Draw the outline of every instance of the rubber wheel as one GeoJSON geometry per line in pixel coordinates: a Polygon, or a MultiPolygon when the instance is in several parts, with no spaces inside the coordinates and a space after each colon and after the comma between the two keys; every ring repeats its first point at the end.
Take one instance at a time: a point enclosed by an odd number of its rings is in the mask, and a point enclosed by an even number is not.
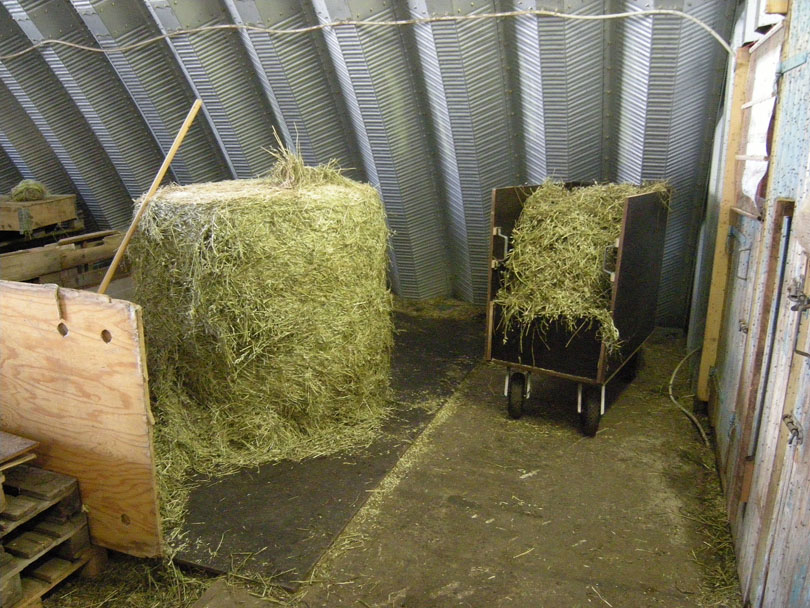
{"type": "Polygon", "coordinates": [[[581,416],[582,430],[585,436],[594,437],[597,433],[601,417],[601,386],[584,388],[584,392],[581,416]]]}
{"type": "Polygon", "coordinates": [[[516,372],[510,375],[508,395],[508,412],[511,418],[518,419],[523,415],[523,406],[525,395],[525,377],[522,373],[516,372]]]}
{"type": "Polygon", "coordinates": [[[637,350],[622,367],[617,374],[619,380],[624,383],[632,383],[636,378],[641,365],[641,352],[637,350]]]}

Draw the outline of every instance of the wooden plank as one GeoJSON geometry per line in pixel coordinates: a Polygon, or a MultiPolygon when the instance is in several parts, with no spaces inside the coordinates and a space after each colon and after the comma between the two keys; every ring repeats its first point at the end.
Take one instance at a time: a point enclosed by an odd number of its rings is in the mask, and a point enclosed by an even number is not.
{"type": "MultiPolygon", "coordinates": [[[[736,540],[739,570],[744,599],[749,599],[758,607],[765,582],[770,578],[769,565],[775,535],[778,529],[778,514],[782,510],[781,499],[786,484],[784,471],[789,434],[781,419],[784,414],[791,411],[796,399],[796,392],[803,374],[797,374],[793,371],[803,358],[793,354],[793,347],[797,332],[797,323],[800,319],[799,315],[790,310],[791,302],[783,297],[777,330],[773,339],[774,351],[764,402],[763,417],[757,443],[751,493],[736,540]]],[[[808,281],[806,256],[797,252],[794,245],[789,255],[786,273],[786,285],[801,277],[808,281]]],[[[805,282],[805,289],[810,288],[810,283],[805,282]]]]}
{"type": "Polygon", "coordinates": [[[740,505],[747,500],[746,480],[750,489],[751,471],[747,464],[755,447],[751,445],[752,435],[758,414],[758,401],[760,397],[760,386],[763,379],[763,366],[771,323],[772,309],[779,276],[780,254],[785,219],[793,214],[794,204],[792,200],[778,199],[768,230],[769,238],[761,240],[762,250],[760,254],[764,262],[758,278],[764,288],[756,291],[751,309],[753,319],[749,320],[749,342],[746,349],[737,396],[737,412],[740,429],[740,437],[736,447],[736,453],[730,455],[733,460],[729,481],[727,502],[730,521],[733,527],[740,512],[740,505]]]}
{"type": "MultiPolygon", "coordinates": [[[[30,565],[46,555],[50,550],[55,548],[88,525],[85,513],[76,514],[71,520],[71,524],[64,535],[58,538],[54,538],[39,534],[34,536],[33,533],[26,532],[23,536],[24,540],[16,545],[14,551],[11,550],[11,543],[5,543],[5,547],[14,555],[11,561],[3,566],[0,570],[0,577],[5,578],[21,572],[30,565]]],[[[19,541],[22,536],[14,540],[19,541]]]]}
{"type": "Polygon", "coordinates": [[[697,398],[703,401],[709,401],[709,374],[716,361],[725,300],[729,261],[726,249],[726,243],[730,225],[730,208],[736,204],[737,178],[735,154],[740,150],[741,134],[742,106],[745,102],[749,63],[749,51],[745,47],[737,50],[731,100],[731,109],[727,139],[723,187],[714,251],[710,292],[697,387],[697,398]]]}
{"type": "Polygon", "coordinates": [[[20,202],[8,200],[0,200],[0,231],[13,231],[21,233],[30,232],[36,229],[72,220],[77,218],[75,195],[53,195],[41,200],[20,202]]]}
{"type": "Polygon", "coordinates": [[[768,14],[777,14],[786,15],[788,12],[789,4],[789,0],[766,0],[765,13],[768,14]]]}
{"type": "Polygon", "coordinates": [[[120,245],[123,235],[118,232],[111,234],[107,234],[99,239],[94,240],[82,239],[84,240],[67,239],[69,243],[51,245],[7,253],[0,255],[0,280],[27,281],[51,273],[55,273],[81,265],[95,263],[106,260],[111,259],[120,245]]]}
{"type": "Polygon", "coordinates": [[[0,472],[1,472],[19,465],[36,459],[36,454],[28,453],[13,460],[5,462],[2,464],[0,464],[0,472]]]}
{"type": "Polygon", "coordinates": [[[0,463],[5,463],[37,448],[38,442],[26,438],[0,431],[0,463]]]}
{"type": "Polygon", "coordinates": [[[38,577],[23,577],[22,582],[22,598],[10,608],[33,608],[41,605],[40,598],[66,578],[92,561],[95,555],[93,547],[89,547],[76,559],[70,561],[66,564],[60,564],[58,568],[52,567],[48,561],[36,570],[42,575],[38,577]],[[46,578],[50,580],[42,580],[46,578]]]}
{"type": "Polygon", "coordinates": [[[7,472],[5,486],[17,489],[18,494],[24,495],[47,501],[56,500],[61,496],[65,496],[74,490],[76,486],[76,480],[69,476],[35,467],[26,465],[21,465],[7,472]]]}
{"type": "Polygon", "coordinates": [[[45,285],[35,285],[0,281],[0,418],[1,427],[39,441],[41,466],[78,478],[84,504],[89,510],[91,535],[96,544],[138,556],[158,556],[162,550],[152,446],[152,419],[149,402],[141,313],[140,306],[101,295],[45,285]]]}
{"type": "Polygon", "coordinates": [[[63,493],[56,496],[52,499],[43,499],[22,495],[16,496],[6,495],[7,504],[0,516],[0,536],[5,536],[34,517],[50,509],[48,517],[59,518],[60,521],[64,521],[81,509],[81,501],[78,497],[78,489],[74,486],[66,486],[63,493]]]}

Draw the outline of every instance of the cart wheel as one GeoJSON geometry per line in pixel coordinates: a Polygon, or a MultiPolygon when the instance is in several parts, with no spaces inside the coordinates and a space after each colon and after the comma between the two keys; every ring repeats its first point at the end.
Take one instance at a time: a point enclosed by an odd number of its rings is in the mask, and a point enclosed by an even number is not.
{"type": "Polygon", "coordinates": [[[581,419],[583,433],[587,436],[594,437],[597,433],[601,417],[601,387],[589,387],[584,390],[581,419]]]}
{"type": "Polygon", "coordinates": [[[635,352],[628,361],[621,368],[618,373],[619,380],[624,383],[632,383],[636,378],[641,365],[641,350],[635,352]]]}
{"type": "Polygon", "coordinates": [[[523,373],[515,372],[510,375],[508,395],[508,414],[514,419],[518,419],[522,416],[523,410],[523,406],[525,395],[525,377],[523,373]]]}

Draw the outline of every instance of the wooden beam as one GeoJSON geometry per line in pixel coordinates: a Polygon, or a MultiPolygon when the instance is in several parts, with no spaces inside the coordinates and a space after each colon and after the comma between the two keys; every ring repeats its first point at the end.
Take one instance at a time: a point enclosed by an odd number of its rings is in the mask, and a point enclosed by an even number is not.
{"type": "Polygon", "coordinates": [[[107,272],[99,285],[98,292],[103,295],[114,277],[116,271],[122,260],[127,247],[137,227],[151,200],[157,191],[177,151],[181,145],[202,104],[202,100],[198,98],[191,107],[175,139],[154,179],[150,188],[144,196],[133,220],[125,234],[121,244],[116,252],[107,272]]]}
{"type": "Polygon", "coordinates": [[[794,201],[789,199],[777,199],[770,229],[770,238],[762,241],[763,255],[767,257],[763,270],[765,274],[763,291],[755,297],[755,314],[761,315],[751,327],[756,327],[756,334],[749,334],[749,339],[752,340],[751,361],[748,361],[748,348],[742,368],[742,379],[738,386],[738,391],[736,401],[738,418],[740,426],[740,439],[737,445],[737,454],[728,454],[734,461],[732,477],[729,481],[727,503],[730,522],[734,527],[740,511],[740,504],[747,502],[753,465],[750,461],[749,456],[753,431],[758,413],[758,402],[763,374],[762,369],[766,354],[765,349],[771,329],[771,315],[775,293],[778,289],[781,243],[784,235],[783,226],[786,218],[792,216],[794,209],[794,201]]]}
{"type": "Polygon", "coordinates": [[[767,0],[765,10],[765,14],[778,14],[785,15],[788,13],[789,5],[789,0],[767,0]]]}
{"type": "Polygon", "coordinates": [[[0,255],[0,280],[25,281],[85,264],[91,264],[112,258],[123,240],[123,234],[119,232],[105,233],[103,237],[92,243],[93,238],[75,239],[66,239],[67,244],[60,243],[0,255]]]}
{"type": "Polygon", "coordinates": [[[741,138],[742,107],[745,102],[748,77],[749,59],[749,49],[739,48],[736,55],[731,102],[731,108],[727,138],[723,185],[715,244],[707,314],[697,387],[697,398],[703,401],[709,401],[709,375],[716,362],[726,294],[729,262],[726,245],[730,224],[730,208],[736,205],[737,178],[736,163],[736,154],[740,148],[741,138]]]}
{"type": "Polygon", "coordinates": [[[89,292],[44,285],[0,281],[0,427],[39,442],[39,461],[42,467],[77,478],[88,516],[93,543],[140,557],[159,556],[162,550],[153,450],[152,417],[149,401],[144,340],[140,306],[89,292]]]}

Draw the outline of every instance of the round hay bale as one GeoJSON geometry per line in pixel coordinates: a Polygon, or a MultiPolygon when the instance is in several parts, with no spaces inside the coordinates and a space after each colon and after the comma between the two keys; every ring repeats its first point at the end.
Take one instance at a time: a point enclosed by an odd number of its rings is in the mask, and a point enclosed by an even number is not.
{"type": "Polygon", "coordinates": [[[43,184],[35,180],[25,179],[12,188],[10,195],[13,201],[21,202],[34,201],[43,199],[49,195],[47,187],[43,184]]]}
{"type": "Polygon", "coordinates": [[[155,397],[158,458],[168,475],[181,475],[187,471],[220,472],[285,457],[303,457],[340,449],[353,442],[368,443],[382,416],[389,396],[390,351],[393,343],[392,300],[387,286],[388,232],[380,197],[373,187],[348,180],[331,167],[307,168],[299,158],[284,152],[272,175],[264,178],[161,188],[149,206],[128,252],[136,285],[136,300],[143,308],[152,389],[155,397]]]}

